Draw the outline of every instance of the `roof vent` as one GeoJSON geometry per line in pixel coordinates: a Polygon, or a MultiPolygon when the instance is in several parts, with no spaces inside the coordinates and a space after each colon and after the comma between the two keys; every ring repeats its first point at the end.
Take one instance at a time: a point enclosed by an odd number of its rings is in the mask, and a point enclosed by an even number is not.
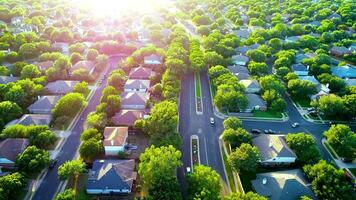
{"type": "Polygon", "coordinates": [[[270,148],[274,147],[273,146],[272,142],[270,142],[269,145],[270,148]]]}
{"type": "Polygon", "coordinates": [[[267,179],[265,178],[263,178],[262,183],[264,186],[267,182],[267,179]]]}

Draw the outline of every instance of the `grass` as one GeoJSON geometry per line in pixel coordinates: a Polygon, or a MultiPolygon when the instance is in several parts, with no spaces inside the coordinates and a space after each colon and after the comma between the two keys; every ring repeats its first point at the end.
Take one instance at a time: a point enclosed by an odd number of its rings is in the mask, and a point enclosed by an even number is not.
{"type": "Polygon", "coordinates": [[[350,172],[355,176],[356,176],[356,168],[349,168],[350,172]]]}
{"type": "Polygon", "coordinates": [[[255,117],[268,118],[282,118],[282,113],[278,112],[268,111],[262,111],[256,110],[253,112],[253,116],[255,117]]]}
{"type": "Polygon", "coordinates": [[[222,148],[221,150],[223,153],[223,158],[226,171],[229,183],[230,183],[231,188],[232,192],[236,192],[236,188],[233,176],[232,169],[230,165],[227,160],[227,156],[224,151],[223,148],[224,147],[220,147],[222,148]]]}
{"type": "Polygon", "coordinates": [[[326,142],[324,143],[329,152],[331,153],[332,157],[336,159],[337,157],[337,156],[334,152],[332,147],[331,147],[329,143],[326,142]]]}
{"type": "Polygon", "coordinates": [[[201,97],[201,87],[200,76],[197,72],[195,75],[195,83],[196,81],[195,88],[196,96],[199,97],[201,97]]]}
{"type": "Polygon", "coordinates": [[[301,106],[301,107],[306,108],[310,107],[310,102],[311,102],[309,98],[299,99],[293,98],[293,100],[301,106]]]}

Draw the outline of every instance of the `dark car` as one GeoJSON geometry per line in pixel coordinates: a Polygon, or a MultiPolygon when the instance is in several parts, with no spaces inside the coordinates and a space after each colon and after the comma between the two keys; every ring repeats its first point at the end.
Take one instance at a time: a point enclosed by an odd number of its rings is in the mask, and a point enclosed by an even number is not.
{"type": "Polygon", "coordinates": [[[253,129],[252,128],[251,133],[256,134],[260,134],[262,132],[258,129],[253,129]]]}
{"type": "Polygon", "coordinates": [[[59,161],[57,159],[53,159],[50,161],[49,168],[52,169],[53,169],[57,163],[59,161]]]}
{"type": "Polygon", "coordinates": [[[268,129],[264,130],[264,133],[267,134],[276,134],[276,131],[274,131],[270,129],[266,130],[268,129]]]}

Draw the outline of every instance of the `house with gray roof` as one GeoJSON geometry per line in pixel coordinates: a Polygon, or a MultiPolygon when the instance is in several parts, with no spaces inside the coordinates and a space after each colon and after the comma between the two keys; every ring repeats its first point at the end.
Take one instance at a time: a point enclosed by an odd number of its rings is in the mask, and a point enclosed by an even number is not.
{"type": "Polygon", "coordinates": [[[46,91],[50,94],[54,94],[61,95],[66,94],[72,92],[74,87],[80,81],[62,80],[58,80],[53,82],[48,83],[45,87],[46,91]]]}
{"type": "Polygon", "coordinates": [[[249,37],[251,31],[247,29],[241,29],[239,30],[238,30],[235,32],[238,37],[244,39],[250,38],[249,37]]]}
{"type": "Polygon", "coordinates": [[[146,108],[146,104],[150,97],[150,94],[148,93],[129,92],[123,92],[121,95],[121,105],[122,109],[129,109],[142,110],[146,108]]]}
{"type": "Polygon", "coordinates": [[[133,68],[131,69],[129,74],[129,78],[132,79],[150,79],[152,77],[153,73],[151,68],[147,68],[140,66],[141,67],[133,68]]]}
{"type": "Polygon", "coordinates": [[[60,98],[62,96],[40,96],[37,101],[32,104],[28,107],[29,112],[35,114],[51,114],[51,111],[54,107],[57,102],[60,98]]]}
{"type": "Polygon", "coordinates": [[[161,65],[163,61],[163,60],[162,56],[155,54],[150,54],[152,55],[144,56],[144,64],[149,66],[156,65],[161,65]]]}
{"type": "Polygon", "coordinates": [[[238,65],[234,65],[232,66],[228,66],[227,69],[231,71],[230,72],[235,74],[238,73],[247,73],[248,75],[249,71],[246,67],[238,65]]]}
{"type": "Polygon", "coordinates": [[[252,44],[254,45],[246,46],[237,47],[235,50],[237,54],[246,55],[247,51],[251,50],[256,49],[261,45],[259,44],[252,44]]]}
{"type": "Polygon", "coordinates": [[[308,81],[314,84],[316,84],[314,85],[318,88],[316,89],[319,90],[321,86],[321,83],[313,76],[299,76],[299,79],[302,80],[308,81]]]}
{"type": "Polygon", "coordinates": [[[296,63],[302,63],[303,60],[308,58],[312,58],[316,56],[315,55],[310,53],[305,53],[307,54],[301,53],[300,53],[296,55],[295,59],[296,63]]]}
{"type": "Polygon", "coordinates": [[[125,84],[124,87],[124,91],[127,92],[147,92],[150,86],[150,80],[132,79],[128,79],[125,84]]]}
{"type": "Polygon", "coordinates": [[[249,80],[244,79],[246,80],[240,80],[239,83],[245,86],[246,90],[244,91],[247,93],[259,93],[261,90],[261,88],[259,84],[256,80],[252,80],[248,79],[249,80]]]}
{"type": "Polygon", "coordinates": [[[7,124],[6,123],[6,127],[16,124],[19,124],[27,126],[32,125],[44,125],[49,126],[52,119],[52,115],[48,114],[24,114],[20,119],[16,119],[11,121],[7,124]]]}
{"type": "Polygon", "coordinates": [[[260,163],[263,165],[272,165],[289,164],[294,163],[297,157],[295,153],[288,147],[286,143],[283,135],[278,135],[263,134],[256,136],[252,141],[253,145],[255,146],[259,149],[260,153],[260,163]]]}
{"type": "Polygon", "coordinates": [[[331,67],[332,76],[333,75],[343,79],[348,78],[356,78],[356,67],[354,66],[344,65],[346,66],[337,66],[331,67]]]}
{"type": "Polygon", "coordinates": [[[345,82],[347,86],[356,86],[356,79],[344,79],[344,83],[345,82]]]}
{"type": "Polygon", "coordinates": [[[238,79],[239,80],[245,80],[250,79],[250,74],[248,73],[236,73],[234,74],[238,79]]]}
{"type": "Polygon", "coordinates": [[[336,56],[342,56],[347,54],[351,54],[352,52],[352,50],[343,46],[333,46],[330,50],[330,54],[336,56]]]}
{"type": "Polygon", "coordinates": [[[299,169],[295,169],[293,170],[289,170],[279,171],[267,173],[261,173],[256,175],[256,179],[251,181],[253,189],[260,195],[264,196],[270,200],[293,200],[300,199],[301,196],[306,196],[314,200],[318,200],[314,194],[311,189],[311,184],[307,180],[303,172],[299,169]]]}
{"type": "Polygon", "coordinates": [[[0,167],[7,168],[13,168],[15,165],[16,157],[24,151],[29,144],[29,140],[28,139],[20,138],[8,138],[0,142],[0,167]]]}
{"type": "Polygon", "coordinates": [[[0,84],[6,84],[11,82],[15,82],[20,79],[18,78],[20,77],[7,76],[0,76],[0,84]]]}
{"type": "Polygon", "coordinates": [[[244,111],[245,112],[253,112],[255,110],[259,110],[263,111],[267,110],[267,103],[258,95],[250,93],[246,93],[248,94],[245,94],[248,100],[248,105],[244,111]]]}
{"type": "Polygon", "coordinates": [[[296,63],[298,64],[294,64],[291,66],[291,70],[296,74],[299,76],[307,76],[309,71],[308,72],[308,67],[300,63],[296,63]]]}
{"type": "Polygon", "coordinates": [[[233,63],[235,64],[235,65],[246,66],[249,61],[249,57],[241,55],[236,55],[232,56],[233,63]]]}
{"type": "Polygon", "coordinates": [[[86,186],[86,193],[93,195],[101,195],[106,194],[114,195],[127,194],[131,193],[133,184],[136,179],[137,174],[134,170],[135,166],[135,162],[132,158],[128,160],[96,160],[94,161],[92,169],[90,170],[88,180],[86,186]]]}
{"type": "Polygon", "coordinates": [[[300,37],[301,36],[291,36],[289,37],[285,37],[285,40],[283,41],[288,42],[295,42],[299,41],[300,37]]]}

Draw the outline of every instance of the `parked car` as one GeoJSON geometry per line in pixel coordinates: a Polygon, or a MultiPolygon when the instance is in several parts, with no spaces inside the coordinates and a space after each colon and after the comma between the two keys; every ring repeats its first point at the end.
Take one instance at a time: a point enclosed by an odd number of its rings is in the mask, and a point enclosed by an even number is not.
{"type": "Polygon", "coordinates": [[[53,169],[57,163],[59,161],[56,159],[52,159],[51,161],[50,159],[49,169],[53,169]]]}
{"type": "Polygon", "coordinates": [[[315,111],[315,108],[311,107],[310,107],[306,109],[308,110],[306,111],[310,112],[315,111]]]}
{"type": "Polygon", "coordinates": [[[267,134],[276,134],[276,131],[274,131],[271,129],[268,129],[264,130],[264,133],[267,134]]]}
{"type": "Polygon", "coordinates": [[[211,124],[215,124],[215,121],[213,117],[210,117],[210,122],[211,124]]]}
{"type": "Polygon", "coordinates": [[[253,129],[252,128],[251,133],[256,134],[260,134],[262,132],[258,129],[253,129]]]}
{"type": "Polygon", "coordinates": [[[298,127],[299,125],[299,123],[293,123],[291,126],[294,128],[298,127]]]}

